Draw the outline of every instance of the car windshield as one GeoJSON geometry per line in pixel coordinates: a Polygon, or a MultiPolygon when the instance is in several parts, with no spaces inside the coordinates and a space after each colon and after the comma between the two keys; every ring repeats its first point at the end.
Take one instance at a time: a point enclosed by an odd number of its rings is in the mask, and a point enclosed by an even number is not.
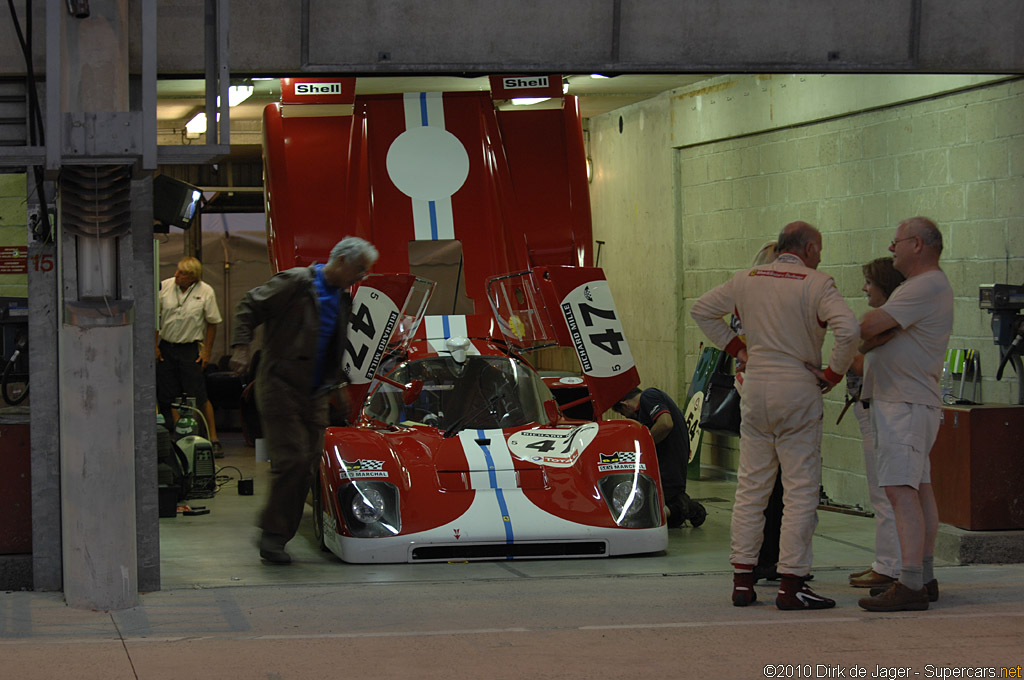
{"type": "Polygon", "coordinates": [[[512,358],[489,356],[468,356],[464,364],[459,365],[448,355],[412,361],[399,366],[388,378],[404,385],[413,380],[422,380],[423,388],[416,401],[408,405],[403,403],[401,390],[389,384],[378,383],[364,412],[371,418],[393,425],[430,425],[452,434],[462,429],[509,428],[532,423],[547,424],[543,402],[553,398],[543,381],[531,368],[512,358]]]}

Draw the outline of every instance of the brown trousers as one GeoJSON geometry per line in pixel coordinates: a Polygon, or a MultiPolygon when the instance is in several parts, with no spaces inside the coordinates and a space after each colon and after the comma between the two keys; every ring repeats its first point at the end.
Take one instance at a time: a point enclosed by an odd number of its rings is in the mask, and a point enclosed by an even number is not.
{"type": "Polygon", "coordinates": [[[278,537],[287,543],[297,532],[303,515],[305,501],[323,450],[325,428],[319,418],[310,418],[311,414],[275,415],[262,418],[263,431],[271,461],[272,478],[270,494],[261,515],[260,526],[265,533],[278,537]]]}

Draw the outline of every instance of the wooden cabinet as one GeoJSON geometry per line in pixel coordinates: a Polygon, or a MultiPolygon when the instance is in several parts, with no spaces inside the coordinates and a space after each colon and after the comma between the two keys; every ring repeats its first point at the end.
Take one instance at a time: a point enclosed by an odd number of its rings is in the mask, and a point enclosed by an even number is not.
{"type": "Polygon", "coordinates": [[[944,407],[942,422],[935,444],[931,452],[931,477],[938,507],[940,521],[966,530],[1001,530],[1024,529],[1024,406],[994,405],[944,407]]]}

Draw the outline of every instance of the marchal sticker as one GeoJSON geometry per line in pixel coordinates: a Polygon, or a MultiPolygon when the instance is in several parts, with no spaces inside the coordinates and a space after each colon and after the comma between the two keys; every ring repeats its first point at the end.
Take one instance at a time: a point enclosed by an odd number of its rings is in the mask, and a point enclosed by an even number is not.
{"type": "Polygon", "coordinates": [[[646,470],[646,464],[637,464],[637,453],[630,451],[625,452],[616,452],[609,454],[600,454],[598,465],[599,472],[627,471],[632,471],[638,469],[642,471],[646,470]]]}
{"type": "Polygon", "coordinates": [[[362,459],[358,459],[354,461],[342,461],[343,470],[347,478],[351,479],[372,478],[384,478],[388,477],[388,472],[383,470],[384,460],[362,459]]]}
{"type": "Polygon", "coordinates": [[[597,435],[599,428],[598,423],[589,423],[570,429],[535,429],[519,431],[511,435],[507,442],[509,451],[518,459],[551,467],[571,467],[597,435]]]}

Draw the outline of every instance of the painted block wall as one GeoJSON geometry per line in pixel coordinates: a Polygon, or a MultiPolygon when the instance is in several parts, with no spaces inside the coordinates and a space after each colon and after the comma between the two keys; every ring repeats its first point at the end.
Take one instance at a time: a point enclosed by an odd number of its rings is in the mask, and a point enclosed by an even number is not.
{"type": "Polygon", "coordinates": [[[657,387],[672,396],[686,390],[686,383],[679,372],[678,349],[683,310],[678,282],[678,239],[673,183],[674,155],[670,147],[670,111],[667,98],[658,98],[591,120],[588,135],[592,170],[591,193],[595,260],[605,271],[613,297],[622,319],[643,387],[657,387]]]}
{"type": "MultiPolygon", "coordinates": [[[[25,246],[27,242],[26,177],[23,173],[14,173],[8,174],[0,173],[0,246],[25,246]]],[[[0,274],[0,297],[27,297],[27,274],[0,274]]]]}
{"type": "MultiPolygon", "coordinates": [[[[977,309],[978,285],[987,282],[1024,284],[1024,80],[1015,79],[815,122],[679,148],[660,149],[645,135],[629,136],[629,121],[644,111],[648,129],[661,129],[649,120],[660,110],[671,122],[686,99],[677,96],[620,110],[590,121],[595,231],[624,244],[610,253],[604,267],[631,269],[655,256],[650,251],[678,253],[672,277],[664,268],[661,294],[647,292],[643,283],[616,276],[616,299],[645,295],[661,300],[679,298],[679,311],[650,305],[644,309],[663,326],[652,336],[648,326],[626,317],[626,333],[645,379],[644,367],[675,361],[676,391],[665,390],[682,401],[703,337],[688,315],[693,299],[748,264],[759,247],[789,221],[803,219],[821,228],[825,240],[821,269],[832,274],[858,316],[868,310],[861,289],[861,263],[885,255],[899,220],[922,214],[937,220],[946,242],[941,264],[952,282],[956,298],[952,345],[981,351],[985,403],[1010,403],[1016,396],[1015,380],[993,381],[998,355],[992,341],[988,314],[977,309]],[[643,225],[651,241],[632,239],[618,231],[631,206],[634,213],[656,216],[659,223],[643,225]],[[615,173],[629,182],[601,182],[604,161],[636,164],[616,167],[615,173]],[[652,354],[653,338],[673,337],[674,349],[659,344],[652,354]],[[617,136],[617,117],[624,118],[624,133],[617,136]]],[[[868,505],[858,427],[850,414],[838,426],[834,423],[842,405],[842,389],[826,396],[823,483],[832,500],[868,505]]],[[[702,453],[704,462],[735,471],[738,440],[715,438],[702,453]]]]}

